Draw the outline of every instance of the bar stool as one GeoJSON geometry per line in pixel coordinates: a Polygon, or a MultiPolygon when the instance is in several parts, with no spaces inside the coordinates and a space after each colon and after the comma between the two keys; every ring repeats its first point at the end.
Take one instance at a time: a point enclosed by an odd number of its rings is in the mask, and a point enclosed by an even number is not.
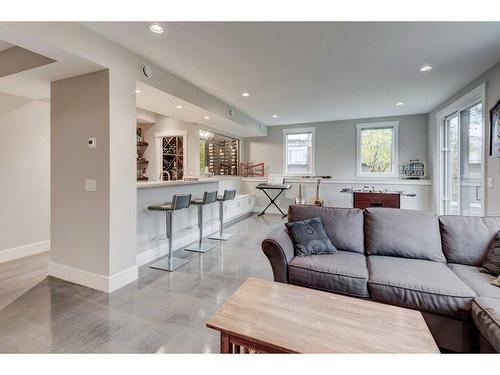
{"type": "Polygon", "coordinates": [[[161,260],[149,266],[152,268],[169,271],[173,271],[189,262],[189,259],[173,257],[173,235],[172,231],[173,223],[172,219],[173,217],[173,212],[179,210],[184,209],[189,207],[191,202],[191,194],[178,194],[173,196],[172,202],[168,202],[158,206],[149,206],[147,210],[158,211],[164,211],[166,214],[166,235],[168,239],[169,248],[168,257],[161,260]]]}
{"type": "Polygon", "coordinates": [[[196,199],[191,201],[191,204],[196,205],[198,209],[198,220],[199,234],[199,238],[198,245],[194,244],[186,248],[184,250],[195,252],[204,253],[212,249],[217,245],[209,243],[202,243],[203,235],[203,206],[216,202],[217,198],[217,191],[211,192],[205,191],[202,199],[196,199]]]}
{"type": "Polygon", "coordinates": [[[225,241],[229,239],[233,236],[233,234],[225,233],[223,233],[223,220],[224,202],[235,198],[236,190],[226,190],[225,189],[223,197],[218,197],[217,200],[219,203],[219,214],[220,226],[220,230],[219,234],[216,234],[209,237],[209,239],[225,241]]]}

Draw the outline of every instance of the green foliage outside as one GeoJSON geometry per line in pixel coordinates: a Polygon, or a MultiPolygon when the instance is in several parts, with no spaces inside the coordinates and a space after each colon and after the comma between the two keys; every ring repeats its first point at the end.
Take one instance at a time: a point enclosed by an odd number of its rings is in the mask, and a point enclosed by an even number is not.
{"type": "Polygon", "coordinates": [[[200,139],[200,172],[203,173],[205,169],[206,164],[205,155],[205,149],[206,141],[202,139],[200,139]]]}
{"type": "Polygon", "coordinates": [[[363,129],[361,133],[361,162],[362,172],[381,173],[392,173],[392,146],[393,128],[379,128],[377,129],[363,129]]]}

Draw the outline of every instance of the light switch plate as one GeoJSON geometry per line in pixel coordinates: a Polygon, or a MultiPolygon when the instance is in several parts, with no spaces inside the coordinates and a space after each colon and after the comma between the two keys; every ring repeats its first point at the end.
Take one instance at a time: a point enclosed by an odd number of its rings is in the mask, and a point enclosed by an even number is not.
{"type": "Polygon", "coordinates": [[[96,180],[94,179],[85,179],[85,191],[90,192],[95,192],[96,190],[96,180]]]}
{"type": "Polygon", "coordinates": [[[91,149],[95,149],[96,147],[96,138],[94,137],[92,137],[88,139],[88,148],[91,149]]]}
{"type": "Polygon", "coordinates": [[[494,180],[491,176],[490,178],[487,178],[487,187],[490,188],[494,188],[494,180]]]}

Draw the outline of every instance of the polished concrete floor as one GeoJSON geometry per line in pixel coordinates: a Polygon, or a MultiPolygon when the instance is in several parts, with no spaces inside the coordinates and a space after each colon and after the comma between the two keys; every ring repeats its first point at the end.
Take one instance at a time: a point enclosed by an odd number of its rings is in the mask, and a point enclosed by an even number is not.
{"type": "Polygon", "coordinates": [[[0,311],[25,293],[41,281],[46,278],[48,271],[49,252],[46,252],[35,255],[11,261],[4,263],[0,263],[0,311]]]}
{"type": "MultiPolygon", "coordinates": [[[[205,322],[230,295],[250,276],[272,279],[270,264],[259,246],[263,237],[282,222],[281,217],[270,215],[260,218],[255,215],[228,227],[227,231],[236,235],[228,241],[221,243],[207,254],[186,253],[191,262],[172,273],[150,268],[146,265],[140,268],[138,280],[110,294],[100,292],[53,278],[48,277],[0,310],[0,352],[23,352],[42,353],[49,352],[96,353],[217,353],[219,349],[218,333],[205,327],[205,322]]],[[[0,269],[0,281],[2,272],[13,272],[0,269]]]]}

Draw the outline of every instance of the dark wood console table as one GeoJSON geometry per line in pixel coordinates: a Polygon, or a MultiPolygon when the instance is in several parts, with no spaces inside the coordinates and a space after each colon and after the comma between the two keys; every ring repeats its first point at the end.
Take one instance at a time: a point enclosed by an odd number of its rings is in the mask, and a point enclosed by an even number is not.
{"type": "Polygon", "coordinates": [[[384,193],[362,192],[354,192],[354,202],[353,204],[354,208],[358,208],[363,209],[370,207],[400,208],[400,193],[384,193]]]}

